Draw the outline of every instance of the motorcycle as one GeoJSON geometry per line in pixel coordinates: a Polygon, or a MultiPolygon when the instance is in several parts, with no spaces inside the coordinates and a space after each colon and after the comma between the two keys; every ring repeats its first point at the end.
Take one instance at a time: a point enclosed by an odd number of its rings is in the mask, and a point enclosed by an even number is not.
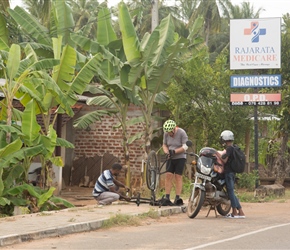
{"type": "MultiPolygon", "coordinates": [[[[189,218],[195,218],[198,214],[201,208],[209,206],[209,210],[206,216],[206,218],[211,210],[215,210],[215,214],[217,217],[217,211],[221,216],[226,216],[229,212],[231,208],[231,203],[227,193],[225,181],[221,173],[223,168],[223,163],[220,157],[221,157],[222,151],[217,151],[216,149],[208,147],[203,147],[200,151],[198,155],[194,153],[189,153],[192,157],[193,155],[197,158],[197,162],[193,161],[192,164],[195,164],[196,168],[195,174],[194,181],[191,185],[192,187],[191,194],[188,201],[187,210],[187,214],[189,218]]],[[[192,146],[192,142],[188,141],[187,146],[192,146]]]]}

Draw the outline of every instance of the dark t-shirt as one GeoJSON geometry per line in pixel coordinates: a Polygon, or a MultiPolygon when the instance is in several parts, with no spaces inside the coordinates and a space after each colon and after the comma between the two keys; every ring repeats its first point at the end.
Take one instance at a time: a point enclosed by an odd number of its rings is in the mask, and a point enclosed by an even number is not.
{"type": "Polygon", "coordinates": [[[234,172],[231,169],[230,165],[233,157],[233,146],[227,146],[226,149],[226,153],[222,155],[222,159],[224,159],[228,157],[229,157],[226,163],[225,162],[224,170],[226,173],[230,172],[234,172]]]}

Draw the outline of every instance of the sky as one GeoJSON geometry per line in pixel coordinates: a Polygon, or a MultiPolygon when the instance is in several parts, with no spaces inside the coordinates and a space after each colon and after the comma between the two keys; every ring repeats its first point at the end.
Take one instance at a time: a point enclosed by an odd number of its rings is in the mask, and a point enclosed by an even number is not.
{"type": "MultiPolygon", "coordinates": [[[[289,5],[290,0],[231,0],[232,4],[238,5],[245,1],[250,3],[254,6],[254,10],[258,10],[261,6],[266,11],[262,11],[260,15],[260,18],[274,17],[282,17],[283,14],[290,13],[290,3],[289,5]]],[[[13,8],[17,5],[21,5],[22,0],[10,0],[11,6],[13,8]]],[[[109,7],[115,5],[116,5],[121,1],[119,0],[108,0],[108,5],[109,7]]],[[[166,4],[169,5],[174,5],[176,1],[174,0],[166,0],[166,4]]],[[[101,0],[98,1],[101,2],[101,0]]]]}

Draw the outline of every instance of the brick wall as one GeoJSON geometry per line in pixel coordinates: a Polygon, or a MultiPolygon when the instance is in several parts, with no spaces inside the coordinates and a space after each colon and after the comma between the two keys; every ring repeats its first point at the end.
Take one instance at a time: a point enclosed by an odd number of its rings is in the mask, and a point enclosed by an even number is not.
{"type": "MultiPolygon", "coordinates": [[[[122,133],[121,129],[115,129],[114,126],[118,123],[117,119],[113,116],[107,116],[102,118],[102,121],[98,121],[90,125],[86,130],[74,129],[74,143],[75,147],[74,152],[74,160],[84,157],[87,158],[97,156],[95,155],[101,156],[105,154],[105,153],[109,153],[121,160],[121,164],[125,163],[123,150],[122,143],[122,133]]],[[[138,140],[129,145],[129,154],[132,182],[135,183],[134,179],[141,176],[142,159],[144,154],[144,140],[138,140]]],[[[128,128],[129,137],[143,130],[142,124],[137,124],[128,128]]],[[[131,107],[128,113],[128,117],[133,118],[131,117],[141,116],[141,112],[135,107],[131,107]]],[[[83,115],[88,112],[91,112],[93,107],[84,106],[83,108],[76,117],[77,118],[83,115]]]]}

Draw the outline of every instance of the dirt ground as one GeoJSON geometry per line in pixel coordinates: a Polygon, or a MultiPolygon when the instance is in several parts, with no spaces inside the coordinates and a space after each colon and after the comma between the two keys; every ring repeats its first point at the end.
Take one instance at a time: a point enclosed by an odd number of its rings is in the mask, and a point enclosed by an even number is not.
{"type": "Polygon", "coordinates": [[[67,186],[66,188],[62,190],[60,195],[57,195],[60,197],[67,200],[68,201],[76,206],[79,206],[96,205],[96,201],[92,196],[92,194],[93,188],[85,187],[71,186],[67,186]]]}

